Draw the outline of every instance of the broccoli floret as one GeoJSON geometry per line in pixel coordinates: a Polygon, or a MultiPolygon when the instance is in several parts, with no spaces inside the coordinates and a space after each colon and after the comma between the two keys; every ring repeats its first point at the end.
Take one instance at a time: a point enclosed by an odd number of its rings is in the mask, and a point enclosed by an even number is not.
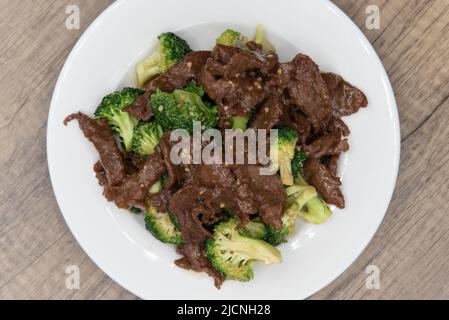
{"type": "Polygon", "coordinates": [[[295,185],[291,186],[287,188],[287,193],[289,201],[292,205],[297,214],[307,221],[314,224],[319,224],[325,222],[332,214],[332,212],[325,201],[318,196],[316,189],[312,186],[309,185],[299,173],[295,181],[295,185]]]}
{"type": "Polygon", "coordinates": [[[161,178],[160,183],[161,181],[161,187],[164,187],[167,182],[169,177],[168,174],[166,174],[161,178]]]}
{"type": "Polygon", "coordinates": [[[137,124],[137,120],[130,114],[122,110],[126,107],[131,104],[140,96],[145,92],[135,88],[125,88],[120,91],[115,92],[108,95],[103,98],[95,113],[96,119],[103,118],[107,119],[114,132],[119,134],[126,151],[130,151],[132,146],[132,139],[135,125],[137,124]]]}
{"type": "Polygon", "coordinates": [[[161,125],[164,130],[184,129],[191,133],[193,132],[193,121],[201,121],[203,129],[207,129],[215,127],[217,123],[217,109],[214,107],[208,107],[202,100],[200,96],[194,93],[183,90],[176,90],[172,93],[163,92],[158,89],[151,97],[151,102],[154,115],[157,123],[161,125]]]}
{"type": "Polygon", "coordinates": [[[191,82],[183,88],[183,90],[188,92],[193,93],[199,96],[199,97],[203,97],[205,94],[204,88],[202,86],[198,86],[192,82],[191,82]]]}
{"type": "Polygon", "coordinates": [[[304,163],[307,158],[304,152],[301,147],[296,147],[295,151],[294,156],[291,162],[291,168],[293,177],[295,178],[299,175],[301,170],[303,167],[304,163]]]}
{"type": "Polygon", "coordinates": [[[219,223],[214,229],[213,237],[208,239],[206,243],[206,252],[213,266],[219,271],[228,279],[232,279],[242,281],[248,281],[252,279],[254,275],[251,267],[254,262],[261,261],[266,264],[281,263],[282,259],[280,252],[274,247],[262,240],[248,238],[240,235],[237,229],[238,221],[232,218],[228,221],[219,223]]]}
{"type": "Polygon", "coordinates": [[[178,231],[182,230],[180,228],[179,222],[176,216],[176,215],[171,212],[168,213],[170,220],[174,226],[177,231],[178,231]]]}
{"type": "Polygon", "coordinates": [[[170,218],[169,213],[164,212],[160,212],[156,207],[150,206],[147,211],[145,219],[146,229],[152,233],[154,237],[164,243],[167,243],[179,245],[183,243],[182,235],[176,228],[172,222],[170,218]]]}
{"type": "Polygon", "coordinates": [[[294,157],[295,150],[296,144],[298,140],[298,135],[295,129],[289,127],[283,126],[278,126],[278,134],[277,138],[274,142],[270,147],[270,156],[272,163],[272,170],[275,172],[280,171],[281,180],[284,185],[293,185],[294,181],[293,177],[292,172],[291,162],[294,157]]]}
{"type": "Polygon", "coordinates": [[[247,38],[241,35],[241,33],[237,31],[230,29],[226,29],[216,40],[216,44],[231,46],[244,47],[245,43],[247,42],[247,38]]]}
{"type": "Polygon", "coordinates": [[[129,208],[130,212],[131,212],[135,214],[140,214],[142,211],[142,209],[135,207],[131,207],[129,208]]]}
{"type": "Polygon", "coordinates": [[[266,38],[265,31],[262,25],[258,25],[256,29],[254,40],[257,44],[261,45],[264,51],[276,52],[275,48],[274,47],[266,38]]]}
{"type": "Polygon", "coordinates": [[[296,221],[297,216],[297,212],[293,206],[290,206],[285,212],[282,218],[283,223],[281,229],[276,229],[271,225],[267,225],[267,233],[264,239],[266,241],[272,245],[276,246],[281,244],[287,242],[286,238],[293,232],[296,221]]]}
{"type": "Polygon", "coordinates": [[[162,33],[158,38],[159,42],[159,47],[154,53],[138,64],[136,68],[138,83],[141,87],[149,80],[154,77],[167,71],[171,67],[177,63],[188,53],[192,51],[186,41],[171,32],[166,33],[162,33]]]}
{"type": "Polygon", "coordinates": [[[264,239],[267,234],[267,228],[265,224],[258,218],[255,219],[250,221],[241,227],[238,230],[241,235],[249,238],[258,239],[264,239]]]}
{"type": "Polygon", "coordinates": [[[163,129],[159,125],[153,121],[149,122],[141,122],[136,125],[134,129],[134,133],[132,141],[132,151],[136,154],[143,156],[147,156],[154,153],[156,147],[159,143],[161,137],[163,133],[163,129]]]}

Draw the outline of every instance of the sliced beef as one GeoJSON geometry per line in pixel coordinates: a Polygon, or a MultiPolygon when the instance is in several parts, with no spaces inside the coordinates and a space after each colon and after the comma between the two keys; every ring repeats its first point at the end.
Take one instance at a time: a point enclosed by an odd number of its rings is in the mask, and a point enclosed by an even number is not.
{"type": "Polygon", "coordinates": [[[325,131],[329,133],[336,133],[341,135],[344,137],[345,137],[349,136],[350,132],[350,130],[343,120],[339,118],[333,118],[329,123],[329,124],[325,131]]]}
{"type": "Polygon", "coordinates": [[[346,139],[341,139],[341,136],[336,134],[327,134],[316,137],[310,144],[303,146],[303,150],[308,157],[315,158],[319,159],[325,156],[337,155],[348,150],[349,150],[349,145],[346,139]]]}
{"type": "Polygon", "coordinates": [[[106,187],[104,193],[109,201],[114,201],[119,208],[139,207],[144,208],[145,206],[145,199],[149,190],[156,182],[160,180],[167,171],[162,153],[158,147],[155,152],[149,156],[138,172],[128,177],[121,185],[117,186],[106,187]]]}
{"type": "Polygon", "coordinates": [[[340,155],[332,155],[334,156],[330,156],[327,162],[326,166],[331,173],[336,176],[337,174],[337,166],[340,155]]]}
{"type": "Polygon", "coordinates": [[[110,185],[115,186],[121,184],[126,177],[125,165],[123,157],[119,149],[115,138],[106,119],[95,120],[80,112],[69,116],[63,121],[66,126],[71,120],[78,120],[79,125],[86,138],[93,143],[99,154],[101,164],[104,169],[107,180],[110,185]]]}
{"type": "Polygon", "coordinates": [[[250,128],[271,130],[270,129],[276,125],[282,122],[283,117],[287,113],[285,105],[280,101],[279,97],[275,96],[267,100],[259,109],[255,117],[250,124],[250,128]]]}
{"type": "Polygon", "coordinates": [[[196,51],[187,54],[180,62],[171,68],[165,73],[152,80],[147,84],[146,89],[149,93],[153,93],[158,88],[163,91],[168,92],[172,92],[176,89],[182,88],[193,80],[197,80],[202,68],[211,54],[210,51],[196,51]]]}
{"type": "Polygon", "coordinates": [[[341,183],[340,179],[333,174],[325,165],[321,163],[319,159],[310,158],[305,161],[303,170],[304,176],[307,182],[316,188],[319,194],[323,196],[324,200],[328,203],[333,204],[340,208],[345,208],[345,203],[343,195],[340,189],[341,183]]]}
{"type": "Polygon", "coordinates": [[[287,198],[285,189],[278,175],[260,175],[260,166],[252,165],[234,165],[233,171],[237,179],[236,186],[236,198],[237,206],[240,212],[248,216],[258,212],[264,222],[273,226],[278,230],[282,225],[282,214],[287,202],[287,198]]]}
{"type": "Polygon", "coordinates": [[[308,120],[301,112],[294,112],[293,117],[293,125],[296,129],[298,133],[299,138],[298,140],[300,145],[304,145],[311,134],[312,130],[312,126],[310,122],[308,120]]]}
{"type": "Polygon", "coordinates": [[[264,90],[271,93],[275,93],[281,95],[291,82],[295,76],[296,70],[295,66],[293,62],[289,62],[287,63],[280,63],[271,75],[264,85],[264,90]]]}
{"type": "Polygon", "coordinates": [[[223,69],[222,75],[227,79],[232,78],[247,72],[253,72],[259,75],[265,75],[270,74],[279,63],[277,54],[270,52],[265,52],[257,48],[253,48],[257,50],[250,51],[234,47],[220,45],[216,45],[212,52],[212,61],[208,61],[208,64],[213,61],[221,64],[223,69]]]}
{"type": "Polygon", "coordinates": [[[229,126],[228,120],[235,116],[248,116],[259,104],[263,102],[267,95],[264,89],[264,82],[274,70],[278,64],[278,59],[277,55],[272,53],[256,52],[245,50],[235,47],[217,45],[212,52],[212,55],[202,70],[200,76],[199,81],[210,98],[216,101],[219,107],[220,119],[220,125],[223,127],[229,126]]]}
{"type": "Polygon", "coordinates": [[[257,43],[254,41],[249,41],[245,44],[246,48],[247,48],[251,51],[260,52],[264,52],[263,47],[262,45],[257,43]]]}
{"type": "Polygon", "coordinates": [[[289,84],[287,89],[292,103],[295,105],[305,114],[312,125],[314,132],[318,133],[324,129],[333,113],[330,105],[329,94],[326,84],[321,76],[318,66],[313,62],[311,58],[305,55],[299,54],[293,59],[293,64],[295,68],[295,76],[289,84]]]}
{"type": "Polygon", "coordinates": [[[155,194],[147,194],[146,200],[146,204],[149,205],[153,206],[157,208],[162,212],[169,212],[169,203],[172,196],[172,191],[164,188],[159,192],[155,194]]]}
{"type": "Polygon", "coordinates": [[[331,73],[323,73],[322,76],[328,88],[333,115],[337,118],[350,115],[356,112],[361,108],[367,107],[368,101],[364,93],[344,80],[343,78],[338,75],[331,73]]]}
{"type": "Polygon", "coordinates": [[[147,121],[151,120],[154,116],[151,105],[150,100],[150,94],[146,93],[135,100],[134,103],[124,108],[124,110],[134,116],[137,120],[147,121]]]}
{"type": "MultiPolygon", "coordinates": [[[[191,177],[193,168],[193,164],[174,164],[171,159],[171,151],[173,147],[178,142],[174,141],[170,141],[170,136],[171,132],[167,132],[162,136],[159,144],[168,173],[168,179],[166,183],[165,188],[170,189],[175,187],[179,187],[185,184],[191,177]]],[[[190,149],[190,153],[188,156],[193,155],[190,149]]]]}
{"type": "Polygon", "coordinates": [[[206,255],[204,249],[205,241],[209,235],[198,219],[198,203],[195,198],[201,194],[202,188],[195,185],[190,185],[181,189],[172,196],[170,203],[170,211],[174,213],[180,225],[182,235],[185,242],[181,247],[180,252],[185,256],[175,262],[180,267],[200,272],[206,272],[214,278],[216,286],[219,287],[223,280],[222,275],[214,269],[206,255]]]}

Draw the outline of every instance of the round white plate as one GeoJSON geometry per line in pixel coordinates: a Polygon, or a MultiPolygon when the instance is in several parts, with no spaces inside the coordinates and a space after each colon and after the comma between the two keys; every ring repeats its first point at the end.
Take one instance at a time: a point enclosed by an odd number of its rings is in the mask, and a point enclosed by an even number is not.
{"type": "Polygon", "coordinates": [[[393,92],[389,80],[377,55],[365,37],[349,18],[330,2],[319,0],[246,1],[236,0],[219,1],[203,0],[190,1],[187,6],[178,0],[122,0],[116,2],[98,17],[77,43],[67,60],[55,88],[48,121],[48,163],[53,186],[59,206],[69,227],[84,250],[96,264],[114,280],[137,296],[148,299],[300,299],[308,297],[331,282],[353,262],[367,245],[383,219],[393,192],[399,164],[400,142],[399,121],[393,92]],[[369,107],[345,119],[352,132],[350,138],[351,149],[341,160],[339,164],[347,206],[344,210],[334,209],[334,214],[324,225],[312,226],[298,219],[297,230],[288,243],[280,246],[284,260],[283,264],[269,266],[255,265],[255,279],[247,284],[227,280],[219,291],[208,276],[179,269],[172,263],[177,257],[175,248],[158,242],[145,230],[142,216],[135,215],[119,209],[106,201],[91,169],[99,157],[94,148],[83,136],[75,122],[64,128],[62,119],[77,110],[91,115],[104,95],[123,86],[134,84],[133,66],[155,47],[157,35],[164,31],[175,31],[185,38],[194,50],[211,48],[217,35],[227,27],[237,28],[251,37],[257,24],[263,24],[283,60],[290,60],[298,51],[310,55],[323,71],[336,72],[364,91],[369,100],[369,107]]]}

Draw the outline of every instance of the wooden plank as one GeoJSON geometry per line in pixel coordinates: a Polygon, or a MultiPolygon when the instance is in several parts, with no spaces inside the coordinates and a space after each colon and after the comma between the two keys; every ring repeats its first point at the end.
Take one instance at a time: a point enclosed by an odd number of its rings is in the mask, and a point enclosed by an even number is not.
{"type": "MultiPolygon", "coordinates": [[[[384,222],[366,250],[346,272],[330,285],[312,297],[312,299],[435,298],[449,298],[448,252],[449,248],[449,205],[447,200],[449,163],[449,145],[445,142],[449,132],[449,68],[447,63],[449,56],[449,2],[436,0],[360,0],[334,0],[336,4],[346,12],[364,32],[379,54],[391,79],[396,95],[401,119],[402,141],[401,169],[395,194],[384,222]],[[380,30],[368,30],[365,25],[367,5],[377,5],[380,10],[381,26],[380,30]],[[380,269],[380,290],[367,289],[365,268],[373,263],[380,269]]],[[[54,198],[48,175],[45,148],[47,114],[53,87],[64,61],[76,41],[93,19],[110,4],[111,0],[48,0],[12,1],[0,0],[0,77],[0,103],[4,111],[0,115],[0,164],[3,169],[0,179],[0,299],[135,299],[136,297],[111,280],[85,255],[64,223],[54,198]],[[81,11],[81,30],[67,30],[65,26],[67,5],[78,5],[81,11]],[[81,272],[81,290],[67,290],[65,267],[78,264],[81,272]]]]}

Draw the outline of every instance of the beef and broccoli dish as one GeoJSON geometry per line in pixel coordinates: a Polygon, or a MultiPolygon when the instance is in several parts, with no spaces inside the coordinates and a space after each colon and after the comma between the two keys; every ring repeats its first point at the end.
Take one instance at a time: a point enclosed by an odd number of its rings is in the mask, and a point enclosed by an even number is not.
{"type": "Polygon", "coordinates": [[[342,119],[367,106],[367,98],[361,91],[336,74],[322,72],[308,55],[298,54],[289,62],[280,62],[274,46],[268,42],[262,28],[257,28],[255,37],[251,40],[235,30],[227,29],[217,37],[215,46],[211,50],[193,51],[185,40],[170,32],[158,36],[158,49],[136,66],[137,82],[135,88],[128,87],[106,95],[91,116],[79,112],[66,117],[64,124],[76,119],[84,135],[98,151],[99,159],[93,169],[104,196],[118,207],[144,216],[146,229],[159,241],[174,245],[181,257],[174,263],[181,268],[207,273],[214,278],[217,288],[227,279],[246,281],[253,279],[252,265],[257,261],[267,264],[280,263],[282,258],[277,246],[286,242],[295,229],[297,218],[304,222],[320,224],[333,214],[328,205],[345,208],[345,201],[337,171],[339,156],[349,149],[348,138],[350,131],[342,119]],[[268,147],[271,175],[261,175],[259,168],[268,165],[259,163],[173,163],[171,154],[177,142],[169,138],[174,129],[184,129],[192,136],[194,123],[200,121],[202,130],[214,129],[244,132],[257,129],[276,130],[277,134],[268,147]]]}

